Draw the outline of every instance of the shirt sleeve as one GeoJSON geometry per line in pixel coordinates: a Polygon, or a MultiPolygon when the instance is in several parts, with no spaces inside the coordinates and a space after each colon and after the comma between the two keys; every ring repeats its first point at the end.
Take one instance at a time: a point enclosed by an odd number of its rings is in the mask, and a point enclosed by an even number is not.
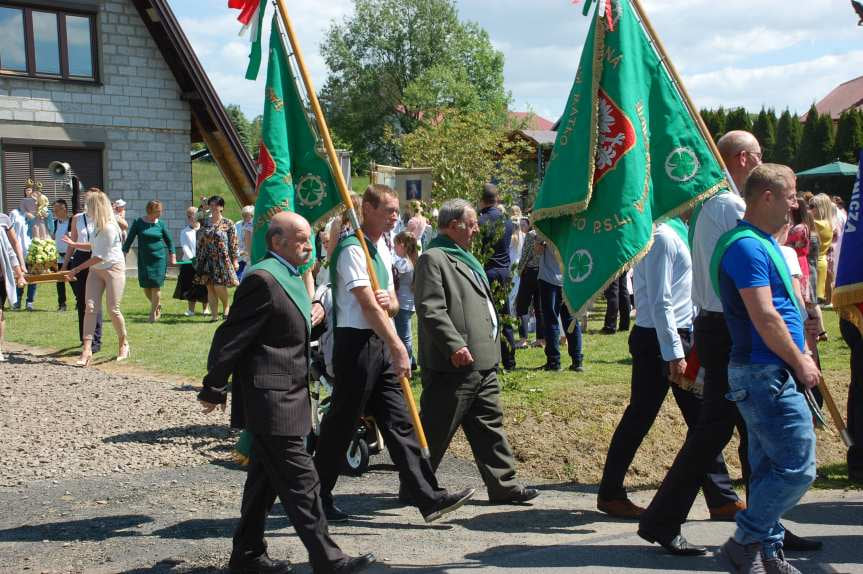
{"type": "Polygon", "coordinates": [[[364,255],[360,246],[351,245],[344,249],[338,259],[337,270],[340,282],[343,283],[348,291],[360,287],[370,287],[371,285],[364,255]]]}
{"type": "Polygon", "coordinates": [[[780,246],[783,255],[792,277],[802,277],[802,272],[796,252],[793,248],[786,246],[780,246]]]}
{"type": "Polygon", "coordinates": [[[770,266],[769,257],[760,242],[751,238],[743,238],[733,243],[722,257],[721,268],[732,280],[738,290],[749,288],[770,286],[770,266]]]}
{"type": "Polygon", "coordinates": [[[646,283],[649,309],[660,345],[661,354],[665,362],[686,357],[679,334],[674,311],[674,297],[672,290],[674,263],[674,258],[676,254],[676,246],[668,237],[661,233],[655,233],[654,238],[654,245],[645,258],[646,283]]]}

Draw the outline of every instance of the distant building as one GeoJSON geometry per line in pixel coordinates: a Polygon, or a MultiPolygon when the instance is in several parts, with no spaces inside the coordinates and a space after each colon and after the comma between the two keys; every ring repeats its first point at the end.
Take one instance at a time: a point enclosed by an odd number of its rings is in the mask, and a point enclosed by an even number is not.
{"type": "MultiPolygon", "coordinates": [[[[849,109],[856,108],[863,111],[863,76],[861,76],[843,83],[836,87],[826,96],[816,104],[816,108],[819,114],[825,114],[829,113],[834,122],[838,122],[840,115],[849,109]]],[[[800,120],[805,122],[805,114],[800,120]]]]}
{"type": "Polygon", "coordinates": [[[1,208],[5,213],[19,205],[27,178],[41,181],[49,198],[70,198],[70,190],[47,173],[47,166],[52,160],[67,162],[86,187],[101,187],[113,198],[124,198],[130,218],[141,216],[148,200],[159,199],[165,206],[163,218],[175,238],[184,224],[184,208],[193,202],[190,145],[203,140],[235,195],[245,204],[254,200],[255,166],[231,124],[218,97],[168,5],[167,0],[0,0],[0,157],[1,208]]]}

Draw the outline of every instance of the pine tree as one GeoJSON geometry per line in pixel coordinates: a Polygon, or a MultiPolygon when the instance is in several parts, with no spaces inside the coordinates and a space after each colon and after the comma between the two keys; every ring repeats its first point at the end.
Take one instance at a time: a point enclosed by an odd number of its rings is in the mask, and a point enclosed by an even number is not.
{"type": "Polygon", "coordinates": [[[714,113],[714,120],[716,127],[716,132],[713,138],[718,139],[726,133],[727,116],[726,111],[721,105],[714,113]]]}
{"type": "Polygon", "coordinates": [[[815,148],[817,161],[816,165],[821,165],[835,161],[836,157],[835,152],[835,130],[833,120],[828,112],[819,116],[816,126],[816,146],[815,148]]]}
{"type": "Polygon", "coordinates": [[[795,126],[799,127],[799,122],[795,115],[794,117],[787,108],[779,118],[776,129],[774,153],[773,162],[795,167],[797,158],[799,143],[799,138],[795,137],[795,126]]]}
{"type": "Polygon", "coordinates": [[[773,114],[772,110],[768,113],[763,106],[752,127],[752,132],[761,145],[763,161],[768,162],[774,161],[774,155],[776,144],[775,122],[771,122],[770,118],[773,114]]]}
{"type": "Polygon", "coordinates": [[[752,122],[748,113],[744,108],[740,107],[732,110],[728,113],[725,123],[726,133],[735,130],[752,131],[752,122]]]}
{"type": "Polygon", "coordinates": [[[819,114],[813,103],[807,113],[805,122],[802,128],[802,134],[797,156],[797,167],[804,170],[821,165],[820,160],[819,146],[816,137],[817,126],[819,118],[819,114]]]}
{"type": "Polygon", "coordinates": [[[860,149],[863,149],[863,111],[852,108],[840,114],[839,121],[836,134],[835,147],[836,156],[842,161],[852,163],[857,161],[860,149]]]}

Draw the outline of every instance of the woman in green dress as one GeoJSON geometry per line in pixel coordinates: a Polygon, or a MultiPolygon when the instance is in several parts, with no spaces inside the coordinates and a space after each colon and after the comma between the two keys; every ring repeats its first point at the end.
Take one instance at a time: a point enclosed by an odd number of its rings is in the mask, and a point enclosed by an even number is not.
{"type": "Polygon", "coordinates": [[[146,207],[147,215],[135,220],[129,229],[127,237],[123,245],[123,252],[127,253],[137,237],[138,240],[138,281],[151,305],[149,317],[149,322],[154,322],[159,319],[161,312],[161,288],[165,280],[168,263],[175,266],[176,262],[173,242],[163,222],[159,220],[163,209],[161,202],[157,200],[151,200],[146,207]]]}

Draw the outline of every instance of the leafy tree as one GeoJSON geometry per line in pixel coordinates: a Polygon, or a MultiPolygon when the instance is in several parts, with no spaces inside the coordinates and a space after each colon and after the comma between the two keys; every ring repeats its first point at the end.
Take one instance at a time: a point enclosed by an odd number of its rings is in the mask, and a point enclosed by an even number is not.
{"type": "Polygon", "coordinates": [[[800,142],[800,123],[796,115],[792,115],[787,107],[778,120],[776,130],[775,145],[773,155],[774,162],[794,167],[797,165],[797,159],[800,142]]]}
{"type": "Polygon", "coordinates": [[[776,134],[775,130],[776,126],[775,115],[772,109],[768,111],[762,108],[753,124],[752,131],[753,135],[757,138],[762,148],[763,158],[764,162],[773,162],[775,156],[776,138],[776,134]]]}
{"type": "Polygon", "coordinates": [[[797,169],[806,169],[820,165],[819,161],[820,157],[819,146],[816,140],[816,128],[819,118],[819,113],[813,103],[806,115],[806,119],[803,125],[801,139],[797,159],[797,169]]]}
{"type": "Polygon", "coordinates": [[[863,148],[863,111],[852,108],[840,114],[836,135],[836,154],[842,162],[857,163],[859,151],[863,148]]]}
{"type": "Polygon", "coordinates": [[[725,123],[725,133],[735,130],[739,130],[752,131],[752,121],[747,111],[742,106],[729,111],[725,123]]]}
{"type": "Polygon", "coordinates": [[[505,203],[509,203],[525,191],[524,174],[520,160],[527,148],[526,142],[509,140],[507,129],[496,127],[488,112],[450,109],[446,111],[439,121],[425,121],[412,133],[394,138],[403,158],[403,165],[410,167],[431,167],[433,171],[433,196],[435,205],[446,200],[459,197],[471,199],[478,197],[484,183],[492,181],[496,183],[505,203]]]}
{"type": "Polygon", "coordinates": [[[398,162],[398,149],[392,137],[411,133],[426,120],[439,120],[443,109],[482,111],[495,125],[503,123],[509,97],[503,86],[503,55],[492,47],[487,33],[477,24],[460,22],[454,0],[355,0],[354,14],[340,23],[333,23],[321,51],[330,73],[320,96],[332,127],[351,147],[356,165],[364,165],[370,160],[398,162]]]}

